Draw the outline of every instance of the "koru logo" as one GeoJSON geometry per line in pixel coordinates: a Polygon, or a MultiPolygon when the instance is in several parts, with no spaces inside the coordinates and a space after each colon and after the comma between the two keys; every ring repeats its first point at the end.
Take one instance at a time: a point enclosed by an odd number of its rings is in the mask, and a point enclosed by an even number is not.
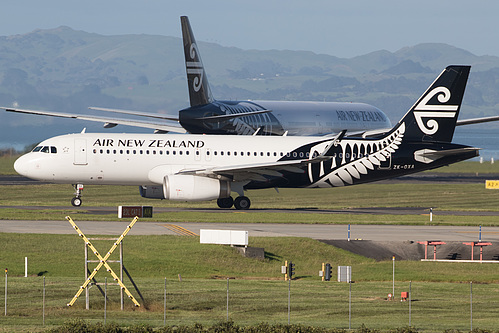
{"type": "Polygon", "coordinates": [[[444,103],[448,102],[451,96],[451,93],[447,87],[437,87],[428,93],[415,107],[414,115],[417,123],[421,131],[426,134],[429,135],[435,134],[438,130],[439,126],[438,122],[434,119],[429,119],[425,124],[422,118],[454,118],[459,106],[457,105],[444,105],[444,103]],[[436,94],[439,102],[443,104],[437,105],[427,104],[436,94]]]}
{"type": "MultiPolygon", "coordinates": [[[[203,75],[203,67],[201,61],[187,61],[186,64],[187,70],[187,74],[191,74],[195,75],[194,79],[193,80],[192,86],[195,92],[199,91],[202,85],[203,75]]],[[[195,43],[194,43],[190,45],[189,55],[192,60],[195,60],[197,55],[199,52],[195,43]]]]}

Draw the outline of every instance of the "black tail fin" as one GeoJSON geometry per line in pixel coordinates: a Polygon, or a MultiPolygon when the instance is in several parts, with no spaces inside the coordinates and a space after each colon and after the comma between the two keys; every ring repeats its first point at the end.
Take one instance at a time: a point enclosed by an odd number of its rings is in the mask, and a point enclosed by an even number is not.
{"type": "Polygon", "coordinates": [[[405,132],[404,139],[412,141],[428,141],[451,142],[454,132],[470,70],[470,66],[448,66],[438,77],[407,113],[399,122],[399,124],[405,124],[405,132]]]}
{"type": "Polygon", "coordinates": [[[193,33],[187,16],[181,16],[181,21],[183,40],[185,60],[189,93],[191,107],[212,103],[214,100],[212,96],[208,81],[201,59],[193,33]]]}

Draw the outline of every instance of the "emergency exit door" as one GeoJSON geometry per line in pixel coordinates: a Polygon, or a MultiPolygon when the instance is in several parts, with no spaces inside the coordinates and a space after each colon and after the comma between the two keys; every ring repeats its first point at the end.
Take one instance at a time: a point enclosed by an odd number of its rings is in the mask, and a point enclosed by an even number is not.
{"type": "Polygon", "coordinates": [[[76,165],[87,165],[87,154],[86,139],[75,139],[74,163],[76,165]]]}

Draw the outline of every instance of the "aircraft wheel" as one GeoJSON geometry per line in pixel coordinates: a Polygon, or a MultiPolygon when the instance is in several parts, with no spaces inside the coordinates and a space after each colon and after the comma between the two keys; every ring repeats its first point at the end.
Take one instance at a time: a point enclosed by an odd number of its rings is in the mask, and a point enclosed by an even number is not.
{"type": "Polygon", "coordinates": [[[77,207],[81,206],[82,202],[81,198],[77,197],[75,197],[71,200],[71,204],[76,207],[77,207]]]}
{"type": "Polygon", "coordinates": [[[223,208],[224,209],[233,207],[234,201],[232,197],[228,197],[226,198],[221,198],[217,199],[217,204],[219,208],[223,208]]]}
{"type": "Polygon", "coordinates": [[[238,196],[234,201],[234,205],[236,209],[241,210],[246,210],[250,208],[250,200],[248,197],[244,196],[238,196]]]}

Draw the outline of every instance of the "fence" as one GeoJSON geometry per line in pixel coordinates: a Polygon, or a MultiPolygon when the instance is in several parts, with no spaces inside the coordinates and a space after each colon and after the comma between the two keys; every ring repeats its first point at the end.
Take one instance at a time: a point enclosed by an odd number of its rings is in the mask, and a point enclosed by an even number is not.
{"type": "MultiPolygon", "coordinates": [[[[287,324],[288,320],[288,283],[280,280],[208,279],[136,279],[145,300],[139,309],[129,300],[125,300],[125,310],[120,310],[120,292],[117,286],[107,286],[108,303],[96,288],[91,288],[90,310],[85,310],[85,298],[79,299],[70,309],[66,305],[81,284],[81,279],[48,277],[9,277],[5,314],[0,321],[5,328],[10,325],[30,327],[59,325],[72,318],[81,318],[91,322],[114,322],[122,325],[145,324],[158,327],[165,325],[189,325],[195,323],[211,324],[229,319],[240,325],[249,325],[263,322],[287,324]]],[[[357,329],[363,324],[372,329],[390,329],[412,325],[420,330],[442,331],[446,329],[467,330],[471,328],[494,329],[499,326],[497,311],[499,307],[498,284],[474,284],[470,288],[470,282],[460,283],[416,282],[395,282],[395,300],[387,301],[388,294],[392,292],[392,281],[343,283],[302,280],[291,280],[289,316],[290,323],[314,326],[357,329]],[[410,286],[412,292],[407,301],[400,300],[401,292],[409,292],[410,286]]]]}

